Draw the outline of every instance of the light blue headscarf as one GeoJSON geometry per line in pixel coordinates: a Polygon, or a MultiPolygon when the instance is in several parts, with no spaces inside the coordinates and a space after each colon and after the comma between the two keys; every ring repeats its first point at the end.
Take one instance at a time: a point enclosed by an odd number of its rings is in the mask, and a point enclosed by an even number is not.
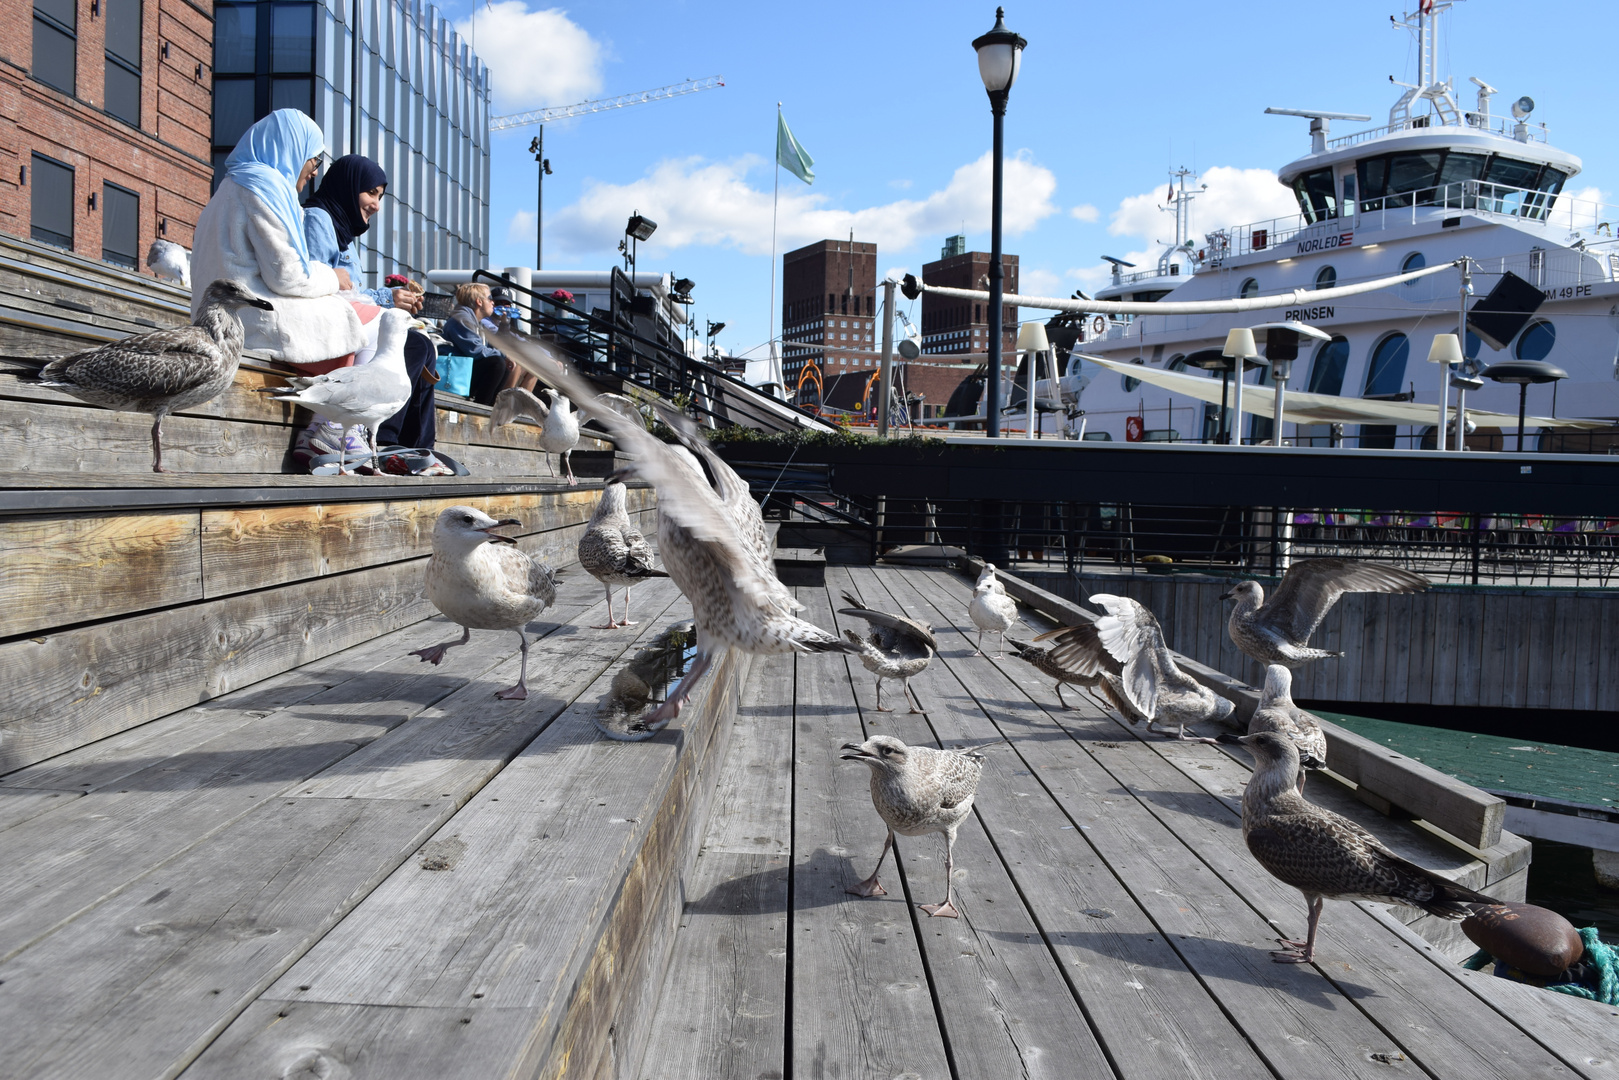
{"type": "Polygon", "coordinates": [[[248,129],[225,162],[226,176],[250,191],[266,204],[286,228],[290,242],[299,255],[306,273],[309,266],[309,254],[304,234],[303,215],[295,184],[305,162],[325,152],[323,133],[313,119],[299,110],[288,108],[274,111],[248,129]]]}

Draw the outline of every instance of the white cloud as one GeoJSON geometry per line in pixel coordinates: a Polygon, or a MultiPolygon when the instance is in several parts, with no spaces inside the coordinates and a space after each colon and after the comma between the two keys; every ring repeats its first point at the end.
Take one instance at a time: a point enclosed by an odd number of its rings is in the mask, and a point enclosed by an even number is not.
{"type": "Polygon", "coordinates": [[[1019,292],[1026,295],[1041,296],[1057,296],[1065,294],[1068,290],[1064,288],[1061,277],[1054,272],[1042,268],[1019,266],[1019,292]]]}
{"type": "Polygon", "coordinates": [[[1083,222],[1096,222],[1099,218],[1100,212],[1095,206],[1088,204],[1082,204],[1072,208],[1069,212],[1072,217],[1083,222]]]}
{"type": "Polygon", "coordinates": [[[518,211],[513,214],[508,223],[506,233],[506,239],[508,243],[517,243],[535,240],[537,235],[534,212],[526,211],[518,211]]]}
{"type": "MultiPolygon", "coordinates": [[[[1298,210],[1296,201],[1290,191],[1280,184],[1274,172],[1263,168],[1246,169],[1218,166],[1204,171],[1199,182],[1207,187],[1198,194],[1192,209],[1192,234],[1194,238],[1218,228],[1296,215],[1298,210]]],[[[1111,235],[1140,237],[1155,241],[1173,239],[1174,221],[1172,212],[1158,208],[1172,205],[1165,200],[1169,188],[1164,188],[1125,198],[1111,216],[1108,230],[1111,235]]]]}
{"type": "Polygon", "coordinates": [[[1609,198],[1608,193],[1596,186],[1586,186],[1579,189],[1566,192],[1559,197],[1553,208],[1550,219],[1553,224],[1567,226],[1571,231],[1578,230],[1589,238],[1594,235],[1598,225],[1605,221],[1610,223],[1611,232],[1615,208],[1606,204],[1609,198]]]}
{"type": "Polygon", "coordinates": [[[897,281],[902,280],[905,275],[911,272],[908,266],[899,266],[889,268],[885,272],[880,280],[884,280],[891,278],[897,281]]]}
{"type": "Polygon", "coordinates": [[[455,23],[456,30],[474,46],[476,53],[489,65],[497,112],[575,103],[601,91],[603,48],[561,8],[530,10],[524,0],[504,0],[475,6],[471,18],[455,23]]]}
{"type": "MultiPolygon", "coordinates": [[[[770,254],[772,199],[769,184],[756,189],[748,181],[748,171],[767,162],[749,155],[717,163],[698,158],[662,160],[640,179],[622,184],[592,182],[578,201],[562,210],[547,230],[562,247],[579,253],[613,248],[629,213],[637,209],[661,223],[653,243],[666,252],[690,245],[733,247],[749,255],[770,254]]],[[[784,251],[827,237],[848,236],[851,228],[858,240],[876,242],[882,250],[904,251],[923,238],[958,232],[964,220],[970,230],[989,232],[991,159],[987,154],[957,169],[946,186],[923,197],[854,210],[829,208],[828,198],[789,180],[782,189],[777,227],[777,250],[784,251]]],[[[1056,187],[1056,176],[1025,153],[1005,159],[1003,228],[1010,235],[1022,234],[1059,210],[1052,200],[1056,187]]]]}

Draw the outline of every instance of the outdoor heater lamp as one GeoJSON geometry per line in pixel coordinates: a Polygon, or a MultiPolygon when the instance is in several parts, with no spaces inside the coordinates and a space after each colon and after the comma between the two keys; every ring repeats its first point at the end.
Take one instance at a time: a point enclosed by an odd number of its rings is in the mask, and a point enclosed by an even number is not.
{"type": "Polygon", "coordinates": [[[1232,420],[1226,440],[1229,444],[1241,445],[1243,375],[1248,368],[1258,364],[1258,355],[1253,331],[1248,328],[1235,328],[1228,332],[1222,355],[1232,360],[1233,373],[1232,420]]]}
{"type": "Polygon", "coordinates": [[[630,217],[625,232],[636,241],[646,241],[651,237],[658,227],[657,223],[637,213],[630,217]]]}
{"type": "Polygon", "coordinates": [[[1464,357],[1458,334],[1436,334],[1433,339],[1427,361],[1439,365],[1439,398],[1436,434],[1436,449],[1443,451],[1447,448],[1449,378],[1451,366],[1463,363],[1464,357]]]}
{"type": "Polygon", "coordinates": [[[988,438],[1000,435],[1001,394],[1000,384],[1003,341],[1003,272],[1002,260],[1003,151],[1003,122],[1009,93],[1018,75],[1026,40],[1004,26],[1004,8],[998,7],[993,28],[973,41],[977,56],[979,72],[990,100],[993,120],[991,253],[988,273],[989,309],[987,375],[985,398],[985,433],[988,438]]]}

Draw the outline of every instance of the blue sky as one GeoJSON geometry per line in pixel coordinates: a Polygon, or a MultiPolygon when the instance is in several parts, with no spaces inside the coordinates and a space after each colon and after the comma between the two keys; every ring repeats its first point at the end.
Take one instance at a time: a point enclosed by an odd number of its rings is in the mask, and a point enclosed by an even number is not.
{"type": "MultiPolygon", "coordinates": [[[[770,306],[770,203],[776,102],[816,164],[811,188],[782,171],[779,252],[825,236],[876,240],[880,269],[916,268],[936,257],[945,235],[964,229],[971,249],[987,250],[990,115],[969,42],[992,25],[995,5],[930,2],[851,5],[598,0],[580,5],[455,0],[441,9],[461,25],[477,10],[478,50],[495,70],[495,114],[624,93],[709,75],[724,75],[725,88],[546,126],[546,268],[605,269],[631,210],[659,220],[660,232],[641,247],[640,266],[695,279],[696,315],[727,322],[720,344],[743,353],[767,341],[770,306]]],[[[1025,291],[1061,295],[1100,279],[1100,255],[1144,253],[1173,232],[1172,218],[1155,210],[1175,166],[1197,168],[1211,186],[1193,222],[1197,232],[1286,213],[1288,199],[1268,174],[1308,150],[1307,120],[1263,115],[1266,105],[1370,113],[1370,124],[1334,123],[1334,136],[1382,123],[1399,90],[1388,79],[1414,79],[1416,48],[1410,35],[1389,25],[1397,3],[1160,2],[1136,4],[1012,3],[1006,23],[1030,41],[1005,125],[1008,156],[1007,249],[1022,259],[1025,291]]],[[[1453,75],[1463,107],[1472,107],[1474,74],[1498,87],[1497,115],[1523,93],[1532,96],[1554,144],[1583,158],[1585,168],[1569,190],[1597,187],[1604,201],[1618,195],[1612,85],[1584,42],[1612,42],[1619,33],[1619,4],[1604,2],[1461,0],[1441,22],[1440,73],[1453,75]]],[[[535,128],[493,137],[492,266],[532,264],[535,166],[526,150],[535,128]]]]}

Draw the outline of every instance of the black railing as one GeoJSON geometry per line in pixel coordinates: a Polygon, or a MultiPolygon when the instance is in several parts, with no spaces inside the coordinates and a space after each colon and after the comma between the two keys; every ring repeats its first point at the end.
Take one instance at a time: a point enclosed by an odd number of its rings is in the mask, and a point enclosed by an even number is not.
{"type": "Polygon", "coordinates": [[[771,397],[707,362],[688,356],[675,336],[680,327],[658,320],[652,297],[637,293],[627,276],[614,269],[610,309],[586,312],[485,270],[476,271],[472,279],[508,288],[526,315],[535,336],[583,374],[599,381],[631,383],[681,406],[707,427],[739,426],[769,431],[827,427],[824,423],[799,407],[771,397]]]}

